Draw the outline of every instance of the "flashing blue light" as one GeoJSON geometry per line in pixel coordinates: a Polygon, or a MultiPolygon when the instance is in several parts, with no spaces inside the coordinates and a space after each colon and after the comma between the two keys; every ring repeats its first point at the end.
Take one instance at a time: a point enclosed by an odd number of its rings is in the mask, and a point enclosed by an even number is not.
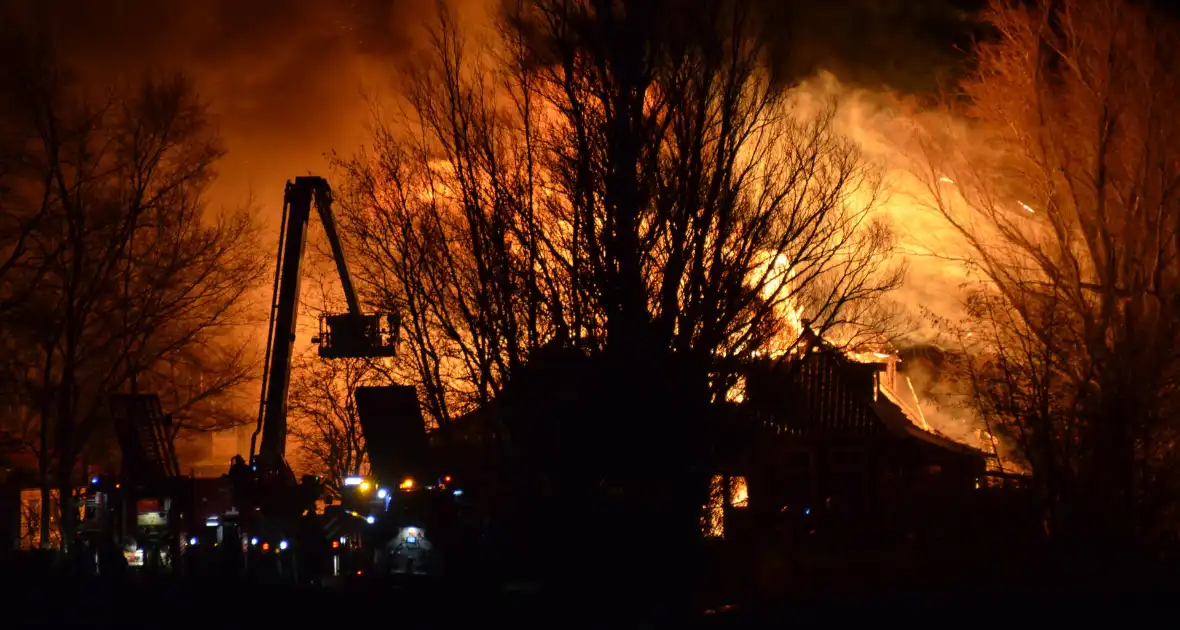
{"type": "Polygon", "coordinates": [[[409,544],[413,544],[417,543],[417,537],[415,536],[408,536],[406,539],[406,543],[409,544]]]}
{"type": "Polygon", "coordinates": [[[380,499],[384,499],[388,495],[388,491],[384,488],[380,488],[377,493],[377,497],[380,499]]]}
{"type": "Polygon", "coordinates": [[[354,486],[359,485],[363,482],[363,478],[356,476],[350,476],[345,478],[344,483],[345,486],[354,486]]]}
{"type": "Polygon", "coordinates": [[[92,477],[90,481],[92,485],[98,485],[100,480],[99,481],[99,477],[95,476],[96,477],[92,477]]]}
{"type": "Polygon", "coordinates": [[[453,492],[453,496],[458,497],[463,495],[463,490],[459,489],[455,489],[453,492]]]}
{"type": "Polygon", "coordinates": [[[810,513],[810,508],[806,508],[804,512],[805,515],[809,515],[810,513]]]}
{"type": "Polygon", "coordinates": [[[286,550],[288,547],[288,543],[286,540],[282,540],[281,542],[280,540],[279,546],[280,550],[286,550]]]}
{"type": "Polygon", "coordinates": [[[258,538],[254,537],[250,539],[250,544],[255,547],[258,543],[258,538]]]}
{"type": "Polygon", "coordinates": [[[367,523],[372,524],[374,524],[376,519],[373,515],[370,515],[366,517],[366,519],[367,523]]]}
{"type": "Polygon", "coordinates": [[[189,543],[191,545],[197,545],[198,541],[197,537],[194,537],[190,538],[189,543]]]}

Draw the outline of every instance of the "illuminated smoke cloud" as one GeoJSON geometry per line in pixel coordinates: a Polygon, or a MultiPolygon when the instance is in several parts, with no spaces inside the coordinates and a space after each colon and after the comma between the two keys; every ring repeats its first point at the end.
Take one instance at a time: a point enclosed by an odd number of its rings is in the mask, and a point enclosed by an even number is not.
{"type": "MultiPolygon", "coordinates": [[[[163,73],[182,72],[194,78],[201,96],[210,103],[229,152],[219,167],[220,177],[214,190],[214,203],[237,205],[254,193],[262,210],[275,215],[275,232],[283,182],[294,175],[327,172],[325,154],[335,150],[350,154],[362,142],[369,111],[362,95],[391,92],[397,64],[409,58],[422,41],[421,24],[433,14],[432,0],[212,0],[193,2],[159,0],[10,0],[0,12],[0,18],[48,26],[64,55],[95,91],[117,82],[131,82],[144,72],[163,73]]],[[[480,0],[467,0],[459,8],[477,14],[466,7],[480,0]]]]}
{"type": "MultiPolygon", "coordinates": [[[[422,41],[421,24],[432,16],[434,0],[7,0],[0,18],[48,23],[67,56],[95,89],[132,80],[140,73],[181,71],[193,77],[203,97],[210,102],[228,149],[213,196],[214,204],[238,205],[253,194],[276,234],[283,181],[298,174],[328,172],[324,153],[336,150],[349,155],[364,142],[369,113],[363,94],[392,94],[397,64],[412,58],[422,41]]],[[[775,3],[766,33],[782,63],[781,74],[789,80],[813,74],[817,68],[834,68],[861,85],[892,85],[901,89],[929,88],[947,58],[926,62],[927,51],[917,35],[895,26],[902,21],[873,19],[865,12],[926,12],[923,20],[944,21],[959,19],[925,1],[869,2],[862,0],[796,4],[818,7],[797,15],[775,3]]],[[[913,200],[911,186],[893,141],[907,123],[904,100],[886,92],[848,87],[829,74],[818,74],[795,89],[803,101],[838,96],[841,100],[840,130],[856,139],[868,156],[886,166],[893,195],[881,210],[889,215],[910,261],[909,276],[897,299],[953,319],[961,315],[961,285],[969,280],[963,266],[932,256],[953,254],[955,238],[942,219],[913,200]]],[[[464,0],[455,4],[464,21],[477,22],[499,0],[464,0]]],[[[914,374],[914,384],[933,425],[941,413],[930,398],[936,387],[914,374]]],[[[928,343],[934,336],[928,326],[913,337],[913,343],[928,343]]],[[[960,423],[969,433],[968,421],[957,418],[945,426],[960,423]]]]}

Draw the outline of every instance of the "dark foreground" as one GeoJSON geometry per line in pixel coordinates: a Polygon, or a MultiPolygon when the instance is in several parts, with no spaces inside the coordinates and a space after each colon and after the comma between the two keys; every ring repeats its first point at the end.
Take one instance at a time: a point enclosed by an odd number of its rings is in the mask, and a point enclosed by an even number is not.
{"type": "Polygon", "coordinates": [[[279,630],[306,628],[679,628],[850,627],[854,624],[986,627],[990,628],[1057,627],[1083,622],[1083,628],[1110,621],[1119,627],[1180,609],[1180,601],[1173,593],[1147,588],[1069,588],[1011,589],[999,584],[967,591],[947,588],[929,592],[854,594],[780,598],[700,609],[687,604],[675,610],[639,610],[607,591],[595,593],[504,586],[494,589],[426,581],[408,583],[359,581],[334,590],[190,580],[108,580],[26,575],[26,579],[6,579],[0,599],[4,607],[0,628],[66,627],[105,628],[272,628],[279,630]]]}

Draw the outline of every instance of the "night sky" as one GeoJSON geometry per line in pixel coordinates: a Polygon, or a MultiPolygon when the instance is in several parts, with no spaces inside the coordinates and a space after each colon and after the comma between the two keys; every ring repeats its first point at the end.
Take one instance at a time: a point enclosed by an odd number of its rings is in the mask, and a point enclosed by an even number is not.
{"type": "MultiPolygon", "coordinates": [[[[69,61],[98,89],[113,81],[132,82],[141,72],[183,72],[194,78],[203,97],[210,102],[229,152],[220,166],[221,177],[214,190],[213,202],[235,206],[253,192],[265,211],[276,210],[284,181],[293,175],[327,171],[324,153],[333,150],[351,154],[364,140],[368,112],[363,95],[389,94],[394,86],[395,68],[421,47],[423,22],[432,16],[433,0],[4,0],[9,24],[46,24],[69,61]]],[[[833,70],[843,81],[872,87],[929,93],[950,75],[970,32],[969,16],[962,12],[965,0],[839,0],[835,2],[767,2],[770,7],[767,33],[784,74],[800,80],[820,69],[833,70]]],[[[456,4],[465,19],[478,25],[496,0],[462,0],[456,4]]]]}
{"type": "Polygon", "coordinates": [[[213,191],[213,204],[238,205],[252,192],[262,209],[277,216],[284,180],[299,174],[328,171],[323,154],[334,149],[349,154],[363,141],[367,111],[363,95],[389,93],[397,63],[412,53],[420,22],[432,12],[432,0],[360,0],[348,2],[314,0],[5,0],[3,5],[26,21],[49,25],[55,41],[67,59],[97,91],[114,81],[132,82],[144,72],[167,73],[179,71],[193,78],[201,95],[210,104],[229,153],[219,165],[220,178],[213,191]]]}

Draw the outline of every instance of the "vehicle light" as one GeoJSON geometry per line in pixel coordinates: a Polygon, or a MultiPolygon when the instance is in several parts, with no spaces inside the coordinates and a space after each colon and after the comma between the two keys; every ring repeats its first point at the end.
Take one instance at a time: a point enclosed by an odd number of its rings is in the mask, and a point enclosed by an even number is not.
{"type": "Polygon", "coordinates": [[[269,551],[270,546],[269,543],[263,543],[262,546],[262,551],[267,552],[265,551],[269,551]]]}
{"type": "Polygon", "coordinates": [[[250,544],[256,546],[258,543],[258,539],[255,537],[250,539],[250,544]]]}
{"type": "Polygon", "coordinates": [[[189,544],[194,546],[198,544],[198,540],[195,536],[189,539],[189,544]]]}
{"type": "Polygon", "coordinates": [[[342,544],[346,542],[346,538],[345,536],[341,536],[339,540],[340,543],[342,544]]]}
{"type": "Polygon", "coordinates": [[[405,541],[409,544],[415,544],[417,541],[417,537],[415,536],[408,536],[405,541]]]}
{"type": "Polygon", "coordinates": [[[453,496],[454,496],[458,497],[463,495],[463,490],[459,489],[455,489],[453,492],[453,496]]]}
{"type": "Polygon", "coordinates": [[[333,541],[332,544],[332,548],[334,549],[338,549],[340,545],[341,544],[337,541],[333,541]]]}
{"type": "Polygon", "coordinates": [[[401,489],[412,489],[415,484],[414,480],[411,478],[405,478],[398,487],[401,489]]]}
{"type": "Polygon", "coordinates": [[[383,488],[380,488],[377,493],[377,498],[382,499],[386,498],[387,494],[388,494],[387,490],[383,488]]]}
{"type": "Polygon", "coordinates": [[[372,515],[370,515],[366,517],[366,519],[367,523],[371,524],[375,523],[376,518],[372,515]]]}
{"type": "Polygon", "coordinates": [[[344,483],[345,486],[354,486],[359,485],[363,483],[363,478],[354,476],[350,476],[345,478],[344,483]]]}
{"type": "Polygon", "coordinates": [[[359,488],[361,492],[366,492],[370,489],[371,485],[369,482],[366,481],[359,484],[359,488]]]}
{"type": "Polygon", "coordinates": [[[288,547],[288,543],[286,540],[282,540],[279,544],[279,549],[282,550],[286,550],[288,547]]]}
{"type": "Polygon", "coordinates": [[[444,482],[446,483],[450,483],[452,481],[452,477],[450,475],[446,475],[444,478],[444,482]]]}
{"type": "Polygon", "coordinates": [[[99,479],[96,475],[96,477],[92,477],[90,481],[92,485],[98,485],[99,481],[99,479]]]}

